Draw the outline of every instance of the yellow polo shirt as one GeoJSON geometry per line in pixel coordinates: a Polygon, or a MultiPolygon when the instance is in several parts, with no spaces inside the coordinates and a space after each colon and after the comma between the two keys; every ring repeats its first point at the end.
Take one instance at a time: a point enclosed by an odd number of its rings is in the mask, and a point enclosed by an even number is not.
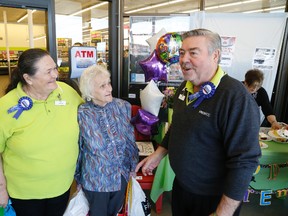
{"type": "MultiPolygon", "coordinates": [[[[226,74],[222,69],[219,65],[215,75],[214,76],[211,80],[210,82],[211,82],[215,85],[216,89],[217,87],[220,82],[222,77],[226,74]]],[[[193,100],[189,101],[188,96],[190,94],[194,94],[193,85],[190,81],[187,81],[185,87],[187,91],[186,104],[187,105],[193,102],[193,100]]]]}
{"type": "Polygon", "coordinates": [[[21,199],[36,199],[49,198],[61,195],[68,190],[72,183],[75,170],[78,153],[78,143],[79,129],[77,121],[77,108],[83,101],[79,95],[69,86],[62,82],[58,82],[59,87],[50,94],[46,101],[33,100],[33,107],[29,110],[22,112],[18,119],[12,118],[16,112],[8,113],[7,110],[17,104],[19,99],[23,96],[28,96],[23,92],[21,84],[18,84],[17,88],[11,91],[0,99],[0,152],[2,152],[4,173],[6,178],[8,192],[11,197],[21,199]]]}

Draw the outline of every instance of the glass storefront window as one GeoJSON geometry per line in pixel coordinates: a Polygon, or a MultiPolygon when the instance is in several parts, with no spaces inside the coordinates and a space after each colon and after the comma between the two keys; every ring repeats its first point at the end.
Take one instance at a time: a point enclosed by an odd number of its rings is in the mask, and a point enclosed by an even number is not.
{"type": "MultiPolygon", "coordinates": [[[[134,16],[130,17],[130,45],[129,49],[130,53],[130,83],[144,83],[146,82],[145,78],[150,71],[149,66],[156,73],[154,69],[158,68],[158,63],[162,60],[158,59],[159,53],[157,53],[156,47],[158,40],[166,34],[171,34],[176,33],[180,34],[185,31],[188,31],[190,27],[190,16],[179,15],[180,16],[134,16]],[[158,35],[160,36],[158,38],[154,37],[158,35]],[[155,56],[152,55],[155,51],[155,56]],[[142,69],[144,67],[146,71],[142,69]]],[[[170,82],[181,81],[181,77],[176,78],[175,74],[179,74],[180,68],[175,64],[168,64],[164,67],[167,67],[167,71],[169,71],[168,77],[169,79],[165,81],[165,83],[170,82]]],[[[172,38],[170,41],[166,41],[167,43],[167,47],[172,47],[172,44],[168,44],[168,43],[172,42],[172,38]]],[[[159,73],[161,72],[159,68],[159,73]]]]}
{"type": "Polygon", "coordinates": [[[46,36],[46,18],[45,11],[41,10],[30,9],[23,9],[7,7],[0,7],[0,75],[9,74],[17,64],[18,57],[23,51],[31,47],[36,47],[40,48],[47,49],[46,36]]]}
{"type": "Polygon", "coordinates": [[[70,1],[56,0],[55,2],[56,24],[57,52],[58,61],[57,61],[60,68],[60,75],[64,75],[62,73],[69,72],[69,68],[67,69],[68,64],[69,60],[69,48],[77,44],[84,46],[88,46],[97,47],[97,60],[101,59],[103,62],[107,63],[108,59],[108,1],[106,2],[96,0],[88,1],[70,1]],[[69,4],[69,7],[66,5],[69,4]]]}

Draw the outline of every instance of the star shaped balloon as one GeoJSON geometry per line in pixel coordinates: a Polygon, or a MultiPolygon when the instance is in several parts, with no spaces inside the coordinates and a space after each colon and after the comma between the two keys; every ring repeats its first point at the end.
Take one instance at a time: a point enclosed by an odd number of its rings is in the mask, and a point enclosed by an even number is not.
{"type": "Polygon", "coordinates": [[[162,35],[166,34],[166,31],[163,27],[162,29],[151,37],[146,40],[146,41],[149,45],[150,47],[150,51],[153,52],[156,47],[157,44],[159,39],[162,35]]]}
{"type": "Polygon", "coordinates": [[[140,61],[139,64],[144,72],[145,74],[145,82],[147,82],[153,79],[153,80],[158,81],[163,81],[167,82],[167,68],[166,63],[162,62],[158,57],[155,50],[154,50],[147,59],[140,61]]]}

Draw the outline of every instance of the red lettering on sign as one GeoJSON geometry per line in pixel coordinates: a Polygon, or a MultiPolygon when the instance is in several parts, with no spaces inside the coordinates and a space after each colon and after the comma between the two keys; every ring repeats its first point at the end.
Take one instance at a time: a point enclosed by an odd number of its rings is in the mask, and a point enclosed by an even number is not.
{"type": "Polygon", "coordinates": [[[75,58],[80,57],[81,57],[81,53],[78,51],[76,51],[75,56],[75,58]]]}
{"type": "Polygon", "coordinates": [[[86,58],[93,58],[94,56],[94,52],[93,51],[89,51],[83,50],[81,51],[76,51],[75,56],[75,58],[79,57],[86,58]]]}

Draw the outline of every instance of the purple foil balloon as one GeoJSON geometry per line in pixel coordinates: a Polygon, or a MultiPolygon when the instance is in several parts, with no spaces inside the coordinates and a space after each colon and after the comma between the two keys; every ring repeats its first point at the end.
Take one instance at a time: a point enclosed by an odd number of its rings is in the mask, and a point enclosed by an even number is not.
{"type": "Polygon", "coordinates": [[[136,116],[131,119],[131,123],[135,126],[138,132],[145,135],[151,135],[153,130],[155,130],[154,126],[156,125],[159,120],[160,119],[156,116],[142,109],[139,109],[136,116]]]}
{"type": "Polygon", "coordinates": [[[146,135],[150,136],[151,134],[151,126],[142,124],[140,123],[139,123],[135,125],[137,131],[142,134],[145,135],[146,135]]]}
{"type": "Polygon", "coordinates": [[[161,61],[160,60],[157,55],[156,52],[156,50],[154,50],[147,59],[140,61],[139,64],[144,72],[145,74],[145,81],[148,82],[152,79],[156,81],[163,81],[167,82],[167,69],[166,64],[161,61]]]}

